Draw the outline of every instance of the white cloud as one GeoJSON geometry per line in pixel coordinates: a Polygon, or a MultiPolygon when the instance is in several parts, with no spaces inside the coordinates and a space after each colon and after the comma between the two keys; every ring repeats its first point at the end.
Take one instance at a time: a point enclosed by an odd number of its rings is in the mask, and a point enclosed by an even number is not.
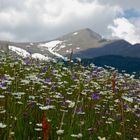
{"type": "Polygon", "coordinates": [[[140,7],[140,1],[136,0],[132,1],[112,0],[105,1],[107,0],[23,0],[0,0],[0,40],[26,41],[42,41],[52,39],[60,36],[66,33],[83,28],[90,28],[96,32],[97,32],[105,37],[115,36],[116,37],[123,38],[133,43],[140,42],[138,33],[140,33],[139,24],[140,24],[140,20],[136,19],[131,20],[133,21],[129,21],[124,18],[117,18],[117,16],[122,17],[125,9],[130,8],[135,8],[138,10],[140,7]],[[109,32],[111,31],[107,29],[108,25],[112,32],[112,34],[109,32]]]}
{"type": "MultiPolygon", "coordinates": [[[[101,4],[96,0],[97,1],[89,0],[90,1],[82,0],[83,1],[77,0],[40,0],[23,0],[25,1],[19,0],[12,0],[12,4],[9,0],[6,1],[4,1],[1,3],[0,16],[0,26],[0,32],[8,32],[9,36],[14,36],[14,41],[35,41],[52,39],[59,36],[72,31],[87,27],[92,29],[97,32],[98,32],[103,35],[104,35],[108,34],[107,29],[108,24],[112,22],[115,17],[119,14],[122,13],[122,9],[117,5],[111,6],[107,4],[101,4]],[[9,5],[8,3],[7,1],[9,1],[9,5]]],[[[2,2],[2,0],[0,0],[0,2],[2,2]]]]}
{"type": "Polygon", "coordinates": [[[137,32],[138,29],[135,25],[125,18],[121,17],[123,18],[118,18],[114,20],[114,25],[109,25],[108,28],[111,29],[112,33],[112,37],[116,37],[124,39],[133,44],[138,43],[140,43],[140,36],[137,32]]]}
{"type": "Polygon", "coordinates": [[[15,40],[15,36],[8,32],[0,32],[0,40],[5,40],[10,41],[15,40]]]}
{"type": "Polygon", "coordinates": [[[106,4],[107,3],[112,6],[117,5],[119,5],[123,8],[131,8],[138,9],[139,11],[140,7],[140,1],[138,0],[97,0],[101,3],[106,4]]]}

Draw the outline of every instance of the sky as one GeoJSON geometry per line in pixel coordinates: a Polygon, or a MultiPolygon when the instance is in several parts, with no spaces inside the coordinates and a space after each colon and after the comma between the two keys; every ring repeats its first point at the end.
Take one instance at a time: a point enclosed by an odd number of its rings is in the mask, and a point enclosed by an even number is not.
{"type": "Polygon", "coordinates": [[[20,42],[30,41],[31,42],[52,40],[62,35],[85,28],[89,28],[103,36],[105,38],[113,39],[119,38],[124,39],[129,42],[133,44],[140,43],[140,0],[0,0],[0,40],[4,40],[20,42]]]}

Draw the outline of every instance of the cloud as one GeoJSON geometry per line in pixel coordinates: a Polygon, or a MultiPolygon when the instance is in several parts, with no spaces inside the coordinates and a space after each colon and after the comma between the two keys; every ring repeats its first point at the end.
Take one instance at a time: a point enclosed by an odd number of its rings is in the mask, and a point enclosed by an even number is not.
{"type": "Polygon", "coordinates": [[[105,36],[107,34],[108,34],[107,28],[108,24],[110,24],[116,16],[123,12],[122,11],[121,7],[117,5],[111,6],[107,4],[102,4],[100,3],[96,0],[65,0],[29,0],[11,0],[5,0],[7,1],[0,0],[0,33],[3,34],[7,34],[9,35],[4,35],[2,38],[6,40],[9,39],[13,41],[36,41],[47,40],[52,39],[69,32],[83,28],[87,27],[92,29],[97,32],[105,36]]]}
{"type": "Polygon", "coordinates": [[[8,32],[0,32],[0,38],[1,40],[5,40],[6,39],[8,41],[16,39],[14,38],[16,37],[8,32]]]}
{"type": "Polygon", "coordinates": [[[129,9],[133,8],[139,10],[140,8],[140,1],[138,0],[98,0],[100,3],[105,4],[107,3],[111,6],[118,5],[122,7],[124,9],[129,9]]]}
{"type": "MultiPolygon", "coordinates": [[[[109,37],[113,35],[117,32],[116,36],[123,37],[123,36],[119,34],[116,30],[120,30],[121,23],[115,23],[116,19],[122,18],[123,24],[124,22],[123,17],[126,13],[127,9],[132,8],[135,10],[139,11],[140,7],[140,1],[136,0],[132,1],[112,0],[66,0],[26,0],[0,0],[0,40],[23,41],[43,41],[53,39],[67,33],[84,28],[90,28],[96,32],[104,36],[105,37],[109,37]],[[110,25],[110,29],[108,29],[108,25],[110,25]]],[[[131,31],[138,39],[133,38],[135,43],[139,38],[137,34],[140,33],[138,27],[140,22],[139,17],[134,18],[133,16],[128,20],[126,21],[131,28],[131,31]],[[134,27],[130,26],[132,23],[134,27]],[[136,30],[134,33],[132,30],[136,30]]],[[[127,37],[130,33],[127,33],[127,37]]],[[[132,43],[132,38],[130,40],[132,43]]]]}
{"type": "Polygon", "coordinates": [[[112,37],[115,37],[124,39],[133,44],[138,43],[140,43],[140,36],[138,32],[137,33],[138,29],[135,25],[125,18],[121,17],[123,18],[118,18],[114,20],[114,24],[113,25],[109,25],[108,28],[109,29],[111,29],[112,33],[112,37]]]}

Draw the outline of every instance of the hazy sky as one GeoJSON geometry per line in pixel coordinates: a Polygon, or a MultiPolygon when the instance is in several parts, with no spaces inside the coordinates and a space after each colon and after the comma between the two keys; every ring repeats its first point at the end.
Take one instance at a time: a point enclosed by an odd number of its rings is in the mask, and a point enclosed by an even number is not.
{"type": "Polygon", "coordinates": [[[140,0],[0,0],[0,40],[21,41],[43,41],[55,38],[64,34],[70,32],[84,28],[89,28],[100,34],[104,37],[109,38],[122,38],[132,43],[140,43],[140,0]]]}

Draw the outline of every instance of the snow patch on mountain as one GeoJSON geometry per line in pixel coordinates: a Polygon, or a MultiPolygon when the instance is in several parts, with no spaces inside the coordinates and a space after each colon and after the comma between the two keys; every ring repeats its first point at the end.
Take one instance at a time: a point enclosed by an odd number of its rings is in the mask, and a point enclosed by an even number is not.
{"type": "Polygon", "coordinates": [[[73,35],[77,35],[78,33],[79,32],[75,32],[74,34],[73,32],[73,35]]]}
{"type": "Polygon", "coordinates": [[[72,46],[72,44],[67,44],[68,46],[72,46]]]}
{"type": "Polygon", "coordinates": [[[62,49],[66,47],[65,45],[62,45],[58,48],[61,49],[62,49]]]}
{"type": "Polygon", "coordinates": [[[33,57],[31,58],[42,60],[48,60],[50,58],[38,53],[35,53],[31,55],[33,57]]]}
{"type": "Polygon", "coordinates": [[[66,50],[66,53],[72,53],[72,49],[71,48],[68,50],[66,50]]]}
{"type": "Polygon", "coordinates": [[[9,44],[9,50],[10,50],[16,53],[20,56],[24,58],[29,57],[31,57],[35,59],[44,60],[48,60],[49,58],[41,54],[37,53],[30,54],[29,52],[21,48],[14,46],[10,46],[9,44]]]}
{"type": "Polygon", "coordinates": [[[56,40],[54,41],[48,42],[43,44],[39,44],[40,47],[47,47],[49,49],[54,50],[56,46],[62,43],[62,41],[56,40]]]}
{"type": "Polygon", "coordinates": [[[43,47],[47,48],[48,51],[52,54],[60,58],[65,59],[63,56],[56,52],[56,50],[55,50],[58,46],[59,44],[60,46],[61,44],[60,49],[61,47],[64,48],[64,45],[62,45],[61,46],[62,42],[64,41],[56,40],[54,41],[49,42],[42,44],[37,45],[40,47],[43,47]]]}
{"type": "Polygon", "coordinates": [[[26,58],[24,57],[29,57],[30,55],[30,53],[25,50],[21,48],[9,45],[8,47],[9,49],[10,50],[17,53],[18,55],[23,57],[26,58]]]}
{"type": "Polygon", "coordinates": [[[65,59],[64,57],[56,52],[52,51],[54,50],[49,50],[50,52],[51,53],[56,56],[60,58],[65,59]]]}
{"type": "Polygon", "coordinates": [[[75,48],[78,50],[81,48],[79,47],[75,48]]]}
{"type": "Polygon", "coordinates": [[[56,52],[61,50],[62,49],[66,47],[65,45],[62,45],[55,49],[56,52]]]}

